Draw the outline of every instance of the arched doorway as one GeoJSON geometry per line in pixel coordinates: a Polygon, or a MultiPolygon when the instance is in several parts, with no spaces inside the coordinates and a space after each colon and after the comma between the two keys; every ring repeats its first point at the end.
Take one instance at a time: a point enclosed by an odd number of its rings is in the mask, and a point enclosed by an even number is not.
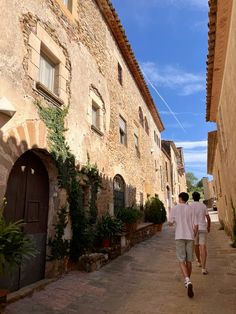
{"type": "Polygon", "coordinates": [[[125,207],[125,182],[121,175],[116,175],[114,178],[113,182],[114,200],[114,212],[116,215],[120,208],[121,209],[125,207]]]}
{"type": "Polygon", "coordinates": [[[41,160],[34,152],[30,150],[23,154],[15,163],[10,173],[7,185],[6,195],[7,203],[4,213],[4,215],[7,221],[15,221],[23,219],[25,223],[24,228],[24,232],[30,236],[38,252],[36,257],[22,263],[21,267],[12,274],[11,273],[11,278],[5,278],[9,289],[13,291],[44,278],[45,268],[46,247],[47,227],[49,196],[49,185],[48,174],[41,160]]]}

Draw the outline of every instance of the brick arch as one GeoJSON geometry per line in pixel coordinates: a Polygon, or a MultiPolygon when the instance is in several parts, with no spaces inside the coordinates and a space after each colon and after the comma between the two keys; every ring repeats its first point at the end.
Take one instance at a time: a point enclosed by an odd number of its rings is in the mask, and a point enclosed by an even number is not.
{"type": "Polygon", "coordinates": [[[44,123],[40,120],[26,120],[26,121],[9,129],[3,133],[1,130],[0,135],[0,174],[1,172],[0,181],[0,198],[4,195],[8,177],[13,165],[20,156],[28,150],[38,148],[48,151],[47,136],[47,131],[44,123]]]}

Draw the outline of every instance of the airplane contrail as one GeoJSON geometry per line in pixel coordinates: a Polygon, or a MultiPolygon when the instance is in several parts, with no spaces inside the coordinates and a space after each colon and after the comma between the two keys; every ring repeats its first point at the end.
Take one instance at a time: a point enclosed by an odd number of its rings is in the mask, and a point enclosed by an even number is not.
{"type": "Polygon", "coordinates": [[[184,127],[177,117],[175,113],[172,110],[168,104],[158,91],[157,89],[147,76],[141,67],[141,70],[144,76],[147,81],[151,86],[154,90],[165,105],[174,118],[185,133],[186,133],[186,131],[184,127]]]}

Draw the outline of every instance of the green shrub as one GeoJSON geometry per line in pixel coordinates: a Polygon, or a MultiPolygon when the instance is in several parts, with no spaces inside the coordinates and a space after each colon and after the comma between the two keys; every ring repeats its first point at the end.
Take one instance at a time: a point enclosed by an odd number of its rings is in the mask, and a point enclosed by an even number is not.
{"type": "Polygon", "coordinates": [[[121,232],[122,230],[122,221],[119,219],[110,215],[107,213],[99,219],[98,220],[96,227],[96,233],[98,238],[101,239],[112,239],[114,235],[121,232]]]}
{"type": "Polygon", "coordinates": [[[31,239],[21,231],[24,224],[22,220],[15,222],[6,222],[3,216],[3,210],[6,203],[4,202],[0,209],[0,274],[3,274],[15,267],[19,267],[23,259],[28,259],[36,256],[37,251],[33,247],[31,239]]]}
{"type": "Polygon", "coordinates": [[[70,248],[70,241],[64,238],[65,229],[68,223],[68,214],[67,209],[64,207],[57,211],[57,224],[54,224],[55,231],[56,231],[54,239],[50,238],[49,239],[48,244],[51,250],[51,254],[49,257],[50,261],[51,260],[55,259],[60,260],[64,258],[69,256],[70,248]]]}
{"type": "Polygon", "coordinates": [[[157,197],[153,197],[149,199],[148,200],[145,205],[145,221],[150,222],[157,224],[161,224],[165,222],[167,218],[166,214],[166,210],[162,201],[157,197]]]}
{"type": "Polygon", "coordinates": [[[142,214],[137,208],[133,207],[129,207],[122,209],[118,211],[117,216],[123,223],[129,224],[136,223],[138,220],[142,218],[142,214]]]}

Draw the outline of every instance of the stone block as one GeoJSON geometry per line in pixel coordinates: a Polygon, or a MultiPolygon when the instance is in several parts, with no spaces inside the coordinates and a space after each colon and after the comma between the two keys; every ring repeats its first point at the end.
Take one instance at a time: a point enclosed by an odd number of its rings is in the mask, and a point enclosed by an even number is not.
{"type": "MultiPolygon", "coordinates": [[[[37,26],[37,34],[39,38],[42,42],[45,47],[45,50],[49,50],[50,53],[60,62],[65,65],[66,63],[66,59],[64,54],[62,50],[59,45],[55,42],[47,31],[39,24],[37,26]]],[[[53,59],[52,61],[54,61],[53,59]]]]}
{"type": "Polygon", "coordinates": [[[32,147],[38,144],[36,140],[36,136],[35,123],[33,122],[28,122],[27,126],[28,130],[28,132],[30,140],[30,147],[32,147]]]}
{"type": "Polygon", "coordinates": [[[68,103],[68,95],[63,89],[59,88],[58,90],[59,98],[63,100],[65,105],[69,104],[68,103]]]}
{"type": "Polygon", "coordinates": [[[68,69],[66,68],[64,64],[60,64],[59,67],[59,76],[63,77],[65,80],[69,80],[70,73],[68,69]]]}
{"type": "Polygon", "coordinates": [[[31,52],[31,61],[38,69],[40,65],[40,55],[36,50],[32,49],[31,52]]]}
{"type": "Polygon", "coordinates": [[[34,64],[30,61],[29,60],[28,67],[28,74],[34,81],[38,81],[39,77],[39,68],[34,64]]]}
{"type": "Polygon", "coordinates": [[[33,33],[31,32],[29,36],[29,43],[30,47],[31,47],[38,53],[40,53],[41,43],[40,39],[33,33]]]}
{"type": "Polygon", "coordinates": [[[62,89],[63,90],[66,92],[67,88],[66,87],[67,82],[65,78],[61,76],[57,76],[56,79],[56,87],[55,85],[56,90],[62,89]]]}

